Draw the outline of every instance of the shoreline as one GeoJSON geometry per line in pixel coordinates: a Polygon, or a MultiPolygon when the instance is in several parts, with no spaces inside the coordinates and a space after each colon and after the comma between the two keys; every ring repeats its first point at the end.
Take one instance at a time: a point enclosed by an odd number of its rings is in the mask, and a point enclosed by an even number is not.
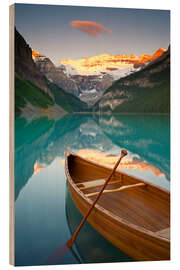
{"type": "Polygon", "coordinates": [[[122,116],[129,115],[135,116],[137,115],[141,116],[146,115],[146,116],[150,115],[157,116],[162,115],[166,116],[165,115],[170,117],[171,114],[169,113],[103,113],[85,112],[79,112],[63,113],[55,112],[57,113],[52,112],[52,113],[48,111],[49,112],[43,112],[43,111],[36,114],[32,114],[30,111],[29,113],[27,112],[25,113],[23,112],[20,114],[15,115],[15,118],[20,117],[28,118],[28,116],[31,116],[33,118],[39,118],[44,117],[53,118],[53,119],[58,117],[62,117],[66,115],[94,115],[105,116],[122,115],[122,116]]]}
{"type": "Polygon", "coordinates": [[[140,113],[137,112],[131,113],[126,112],[122,113],[107,113],[91,112],[74,112],[72,113],[68,113],[71,114],[90,114],[95,115],[93,114],[98,115],[169,115],[170,117],[170,113],[142,113],[144,112],[140,113]]]}

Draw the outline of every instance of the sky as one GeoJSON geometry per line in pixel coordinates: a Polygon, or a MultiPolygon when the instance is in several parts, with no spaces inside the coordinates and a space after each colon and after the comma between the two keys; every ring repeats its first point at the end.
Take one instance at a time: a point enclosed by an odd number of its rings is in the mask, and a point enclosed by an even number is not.
{"type": "Polygon", "coordinates": [[[62,59],[70,58],[75,59],[103,54],[109,54],[113,55],[120,54],[134,54],[139,55],[143,53],[152,54],[159,48],[163,48],[167,49],[170,42],[170,11],[166,10],[135,9],[115,8],[89,7],[50,5],[20,4],[15,4],[15,24],[17,29],[32,49],[34,49],[50,58],[56,65],[62,59]]]}

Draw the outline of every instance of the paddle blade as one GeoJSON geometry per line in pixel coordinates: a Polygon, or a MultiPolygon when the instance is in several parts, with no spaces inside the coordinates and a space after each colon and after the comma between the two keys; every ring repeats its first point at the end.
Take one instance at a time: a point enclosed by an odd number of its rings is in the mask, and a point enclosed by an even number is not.
{"type": "Polygon", "coordinates": [[[71,249],[66,245],[68,244],[66,244],[62,246],[56,249],[56,250],[53,254],[48,257],[45,263],[45,264],[50,265],[56,264],[56,263],[64,258],[68,253],[68,251],[69,253],[71,249]]]}

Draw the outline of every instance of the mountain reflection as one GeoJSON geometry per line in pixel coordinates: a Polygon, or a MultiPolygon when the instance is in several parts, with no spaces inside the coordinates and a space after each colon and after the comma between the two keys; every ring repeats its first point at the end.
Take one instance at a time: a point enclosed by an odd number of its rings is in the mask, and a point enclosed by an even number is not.
{"type": "Polygon", "coordinates": [[[15,201],[18,196],[20,191],[32,175],[34,172],[34,165],[36,161],[40,156],[42,150],[45,146],[47,139],[52,130],[53,125],[53,121],[46,118],[36,119],[29,123],[23,118],[16,118],[15,123],[15,201]]]}
{"type": "Polygon", "coordinates": [[[106,136],[115,144],[123,148],[125,148],[141,157],[141,159],[153,165],[166,175],[168,181],[170,177],[170,120],[168,115],[123,115],[105,116],[99,119],[99,125],[106,136]]]}
{"type": "MultiPolygon", "coordinates": [[[[137,168],[141,170],[151,170],[157,176],[165,174],[167,179],[169,179],[169,155],[169,116],[141,116],[135,115],[131,116],[125,115],[105,115],[107,116],[74,114],[72,115],[66,115],[58,120],[51,120],[46,117],[32,120],[31,122],[27,122],[24,118],[16,118],[15,123],[15,198],[16,200],[21,190],[34,173],[36,173],[50,164],[58,156],[63,158],[65,149],[68,148],[76,152],[83,149],[89,149],[89,155],[91,150],[102,152],[106,152],[101,158],[101,162],[105,159],[112,167],[120,152],[121,147],[127,149],[131,154],[124,164],[124,168],[133,170],[137,168]],[[107,156],[108,153],[116,156],[107,156]]],[[[97,152],[94,152],[97,159],[98,159],[97,152]]]]}
{"type": "MultiPolygon", "coordinates": [[[[119,158],[119,156],[109,155],[105,153],[100,152],[95,150],[89,149],[81,149],[83,150],[79,150],[77,154],[84,158],[94,162],[98,164],[102,164],[109,167],[113,168],[118,160],[119,158]]],[[[132,160],[134,159],[125,157],[121,162],[118,167],[118,169],[123,170],[133,170],[138,169],[142,171],[150,170],[157,176],[163,176],[164,174],[157,168],[153,166],[142,161],[132,160]]]]}
{"type": "Polygon", "coordinates": [[[32,174],[35,174],[44,169],[44,167],[39,165],[36,163],[34,165],[34,173],[32,174]]]}

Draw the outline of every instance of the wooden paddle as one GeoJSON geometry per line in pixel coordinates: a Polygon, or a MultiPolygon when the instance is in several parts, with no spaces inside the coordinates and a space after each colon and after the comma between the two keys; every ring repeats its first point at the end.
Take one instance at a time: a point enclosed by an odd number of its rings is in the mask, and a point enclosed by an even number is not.
{"type": "Polygon", "coordinates": [[[65,256],[72,248],[74,241],[75,241],[78,234],[82,227],[85,222],[96,204],[100,197],[107,185],[121,161],[123,157],[127,155],[127,151],[126,150],[122,150],[121,153],[121,155],[114,167],[109,176],[105,182],[103,186],[95,200],[89,209],[87,213],[84,217],[79,225],[76,230],[66,244],[58,248],[57,249],[51,256],[49,256],[45,263],[49,265],[50,264],[54,264],[59,260],[65,256]]]}
{"type": "Polygon", "coordinates": [[[121,153],[121,155],[114,167],[111,173],[105,182],[103,186],[95,200],[89,209],[87,213],[82,220],[75,232],[74,232],[72,236],[67,243],[66,243],[69,248],[72,248],[72,246],[80,230],[90,214],[100,197],[106,187],[108,183],[112,177],[114,173],[121,161],[123,157],[127,155],[127,151],[126,150],[122,150],[121,153]]]}

